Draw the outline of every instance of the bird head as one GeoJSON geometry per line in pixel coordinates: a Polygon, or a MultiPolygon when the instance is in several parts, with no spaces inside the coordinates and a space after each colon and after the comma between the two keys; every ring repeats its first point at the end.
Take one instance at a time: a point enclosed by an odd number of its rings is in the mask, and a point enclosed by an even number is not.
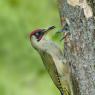
{"type": "Polygon", "coordinates": [[[37,29],[31,32],[30,35],[30,40],[32,44],[32,46],[37,46],[38,42],[39,44],[42,39],[44,35],[45,35],[51,30],[55,28],[55,26],[52,26],[47,29],[37,29]]]}

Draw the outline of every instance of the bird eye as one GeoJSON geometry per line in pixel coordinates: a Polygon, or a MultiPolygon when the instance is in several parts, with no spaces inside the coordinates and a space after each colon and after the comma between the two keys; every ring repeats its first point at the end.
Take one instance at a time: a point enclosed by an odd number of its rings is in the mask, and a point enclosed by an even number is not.
{"type": "Polygon", "coordinates": [[[41,32],[36,32],[35,35],[37,36],[39,36],[43,33],[41,32]]]}
{"type": "Polygon", "coordinates": [[[39,36],[40,34],[40,32],[38,32],[34,35],[39,36]]]}
{"type": "Polygon", "coordinates": [[[42,36],[43,38],[43,33],[44,32],[41,31],[37,32],[34,34],[38,40],[38,41],[41,40],[42,36]]]}

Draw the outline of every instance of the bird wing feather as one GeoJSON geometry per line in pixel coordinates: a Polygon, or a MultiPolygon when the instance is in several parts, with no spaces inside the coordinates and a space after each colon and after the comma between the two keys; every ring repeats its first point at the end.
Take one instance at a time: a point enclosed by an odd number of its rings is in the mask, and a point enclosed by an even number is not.
{"type": "MultiPolygon", "coordinates": [[[[47,70],[54,83],[58,89],[59,89],[61,93],[64,93],[64,95],[71,95],[69,91],[68,92],[68,88],[61,88],[63,87],[60,81],[60,77],[57,70],[55,63],[51,55],[45,51],[41,52],[43,51],[39,51],[40,54],[43,62],[45,66],[45,67],[47,70]]],[[[65,85],[65,87],[66,87],[66,86],[65,85]]]]}

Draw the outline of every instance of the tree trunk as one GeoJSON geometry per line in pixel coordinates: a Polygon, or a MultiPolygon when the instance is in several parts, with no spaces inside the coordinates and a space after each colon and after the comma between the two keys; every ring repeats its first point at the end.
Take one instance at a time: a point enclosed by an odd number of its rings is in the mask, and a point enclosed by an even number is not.
{"type": "MultiPolygon", "coordinates": [[[[66,38],[64,40],[64,56],[67,60],[71,69],[72,73],[72,80],[74,92],[74,95],[95,95],[95,16],[95,0],[58,0],[59,7],[59,11],[61,20],[62,27],[66,28],[65,27],[66,22],[68,25],[68,29],[70,33],[70,35],[66,36],[66,38]]],[[[66,35],[66,32],[65,33],[66,35]]]]}

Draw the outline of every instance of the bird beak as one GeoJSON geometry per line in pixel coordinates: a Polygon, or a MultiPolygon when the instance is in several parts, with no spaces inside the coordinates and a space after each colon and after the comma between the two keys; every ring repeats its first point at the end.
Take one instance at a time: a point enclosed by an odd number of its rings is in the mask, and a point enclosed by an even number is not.
{"type": "Polygon", "coordinates": [[[56,26],[52,26],[47,29],[44,29],[43,32],[45,34],[47,34],[49,31],[54,29],[55,27],[56,26]]]}

